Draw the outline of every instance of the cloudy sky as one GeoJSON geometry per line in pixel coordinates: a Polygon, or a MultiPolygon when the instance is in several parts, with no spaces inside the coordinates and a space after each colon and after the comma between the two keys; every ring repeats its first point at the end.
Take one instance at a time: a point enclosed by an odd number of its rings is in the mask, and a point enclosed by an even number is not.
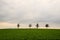
{"type": "Polygon", "coordinates": [[[2,22],[3,23],[33,23],[44,22],[53,23],[60,24],[60,17],[59,19],[60,15],[60,0],[0,0],[0,26],[2,22]]]}

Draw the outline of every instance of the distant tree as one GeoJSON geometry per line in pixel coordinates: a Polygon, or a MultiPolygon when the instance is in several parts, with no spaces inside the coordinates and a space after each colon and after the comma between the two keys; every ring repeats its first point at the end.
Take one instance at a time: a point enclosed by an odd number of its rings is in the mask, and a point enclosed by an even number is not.
{"type": "Polygon", "coordinates": [[[45,26],[46,28],[49,27],[49,24],[46,24],[45,26]]]}
{"type": "Polygon", "coordinates": [[[29,25],[30,29],[32,26],[30,23],[29,25]]]}
{"type": "Polygon", "coordinates": [[[39,26],[39,24],[36,24],[37,29],[39,26]]]}
{"type": "Polygon", "coordinates": [[[18,23],[17,26],[18,30],[20,26],[18,23]]]}

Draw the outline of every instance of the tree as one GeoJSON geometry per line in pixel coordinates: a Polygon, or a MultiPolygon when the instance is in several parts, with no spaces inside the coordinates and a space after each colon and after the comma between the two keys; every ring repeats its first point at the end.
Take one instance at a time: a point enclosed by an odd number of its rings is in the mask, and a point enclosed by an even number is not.
{"type": "Polygon", "coordinates": [[[32,26],[30,23],[29,25],[30,29],[32,26]]]}
{"type": "Polygon", "coordinates": [[[49,24],[46,24],[45,26],[46,28],[49,27],[49,24]]]}
{"type": "Polygon", "coordinates": [[[17,26],[18,30],[20,26],[18,23],[17,26]]]}
{"type": "Polygon", "coordinates": [[[36,24],[37,29],[39,26],[39,24],[36,24]]]}

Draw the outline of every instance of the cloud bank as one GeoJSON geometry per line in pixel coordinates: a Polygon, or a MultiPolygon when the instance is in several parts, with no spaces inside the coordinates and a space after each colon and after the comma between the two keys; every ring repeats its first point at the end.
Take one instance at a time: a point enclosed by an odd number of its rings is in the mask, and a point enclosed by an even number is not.
{"type": "Polygon", "coordinates": [[[59,19],[60,15],[60,0],[0,0],[0,22],[5,22],[18,23],[28,23],[41,22],[48,22],[59,23],[60,25],[60,17],[59,19]]]}

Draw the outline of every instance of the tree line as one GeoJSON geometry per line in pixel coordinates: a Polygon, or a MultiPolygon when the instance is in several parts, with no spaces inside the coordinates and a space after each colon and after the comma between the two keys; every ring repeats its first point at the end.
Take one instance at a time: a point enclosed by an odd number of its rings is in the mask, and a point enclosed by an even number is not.
{"type": "MultiPolygon", "coordinates": [[[[19,24],[17,24],[17,28],[18,28],[22,25],[19,24]]],[[[34,25],[37,27],[35,28],[39,28],[39,24],[34,25]]],[[[49,27],[49,24],[46,24],[45,26],[46,28],[49,27]]],[[[31,28],[32,26],[32,24],[29,24],[28,27],[31,28]]]]}

